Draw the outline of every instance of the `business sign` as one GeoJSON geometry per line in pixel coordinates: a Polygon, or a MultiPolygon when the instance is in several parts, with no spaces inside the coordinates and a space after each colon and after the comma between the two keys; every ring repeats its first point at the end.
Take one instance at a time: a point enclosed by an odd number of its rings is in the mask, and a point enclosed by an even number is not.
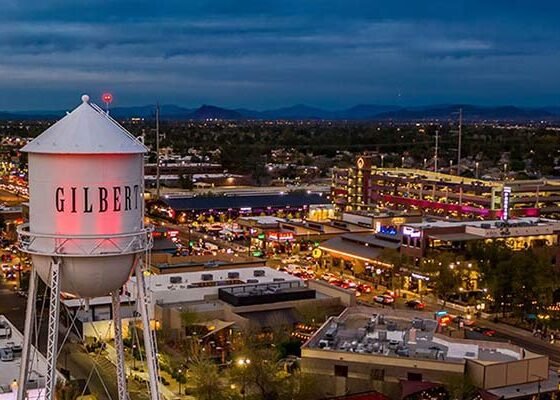
{"type": "Polygon", "coordinates": [[[268,240],[275,241],[292,241],[294,240],[294,236],[293,232],[268,232],[267,235],[268,240]]]}
{"type": "Polygon", "coordinates": [[[358,158],[357,163],[358,168],[362,169],[364,167],[365,163],[365,161],[363,157],[359,157],[361,158],[358,158]]]}
{"type": "Polygon", "coordinates": [[[124,185],[107,187],[102,186],[92,187],[88,186],[82,187],[65,187],[61,186],[57,187],[54,193],[54,198],[55,208],[58,213],[70,212],[71,213],[104,213],[108,211],[116,212],[134,210],[138,210],[141,200],[140,185],[124,185]]]}
{"type": "Polygon", "coordinates": [[[511,187],[505,186],[503,187],[502,198],[502,210],[503,208],[502,219],[504,221],[508,221],[509,217],[510,199],[511,191],[511,187]]]}
{"type": "Polygon", "coordinates": [[[417,238],[421,237],[421,231],[419,230],[417,230],[411,227],[406,226],[404,227],[403,228],[403,234],[404,236],[408,236],[412,238],[417,238]]]}
{"type": "Polygon", "coordinates": [[[322,250],[318,248],[314,248],[312,252],[312,256],[314,259],[318,259],[321,258],[322,254],[322,250]]]}

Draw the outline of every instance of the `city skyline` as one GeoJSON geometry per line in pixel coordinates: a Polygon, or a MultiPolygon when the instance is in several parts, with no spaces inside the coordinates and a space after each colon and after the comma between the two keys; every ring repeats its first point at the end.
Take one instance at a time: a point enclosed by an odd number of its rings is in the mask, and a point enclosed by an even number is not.
{"type": "Polygon", "coordinates": [[[111,2],[101,7],[93,3],[76,4],[61,0],[38,5],[20,4],[14,1],[2,1],[0,51],[5,55],[0,62],[1,110],[65,109],[74,104],[77,93],[88,92],[94,100],[104,91],[112,91],[118,106],[164,103],[192,107],[202,104],[214,104],[225,107],[247,107],[261,110],[303,103],[329,109],[339,109],[362,103],[407,106],[448,103],[488,105],[549,106],[558,105],[560,53],[558,43],[560,32],[554,21],[560,6],[551,1],[542,2],[538,8],[518,2],[434,2],[421,6],[409,1],[375,4],[358,1],[309,3],[246,2],[239,4],[230,1],[153,4],[149,2],[111,2]]]}

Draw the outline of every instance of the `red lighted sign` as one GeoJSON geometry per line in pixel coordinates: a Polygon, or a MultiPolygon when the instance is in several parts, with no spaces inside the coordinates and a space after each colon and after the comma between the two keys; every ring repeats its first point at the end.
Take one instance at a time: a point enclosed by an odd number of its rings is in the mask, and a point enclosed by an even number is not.
{"type": "Polygon", "coordinates": [[[294,240],[294,236],[292,232],[268,232],[267,235],[267,239],[274,241],[290,241],[294,240]]]}

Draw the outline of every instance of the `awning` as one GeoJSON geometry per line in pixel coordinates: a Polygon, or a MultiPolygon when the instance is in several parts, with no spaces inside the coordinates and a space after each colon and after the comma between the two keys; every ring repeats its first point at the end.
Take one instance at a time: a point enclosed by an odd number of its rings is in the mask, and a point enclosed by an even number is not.
{"type": "Polygon", "coordinates": [[[208,329],[208,333],[207,334],[203,336],[203,339],[213,335],[218,332],[235,324],[234,322],[229,322],[217,319],[213,319],[215,320],[205,321],[200,323],[196,323],[193,325],[203,326],[207,328],[208,329]]]}
{"type": "Polygon", "coordinates": [[[368,262],[375,262],[382,252],[382,248],[371,246],[362,245],[352,241],[345,240],[341,237],[335,237],[324,242],[318,247],[327,252],[358,259],[368,262]]]}
{"type": "Polygon", "coordinates": [[[453,242],[454,241],[460,241],[479,240],[483,238],[481,236],[465,233],[451,233],[449,234],[436,234],[428,235],[428,238],[436,240],[449,241],[453,242]]]}

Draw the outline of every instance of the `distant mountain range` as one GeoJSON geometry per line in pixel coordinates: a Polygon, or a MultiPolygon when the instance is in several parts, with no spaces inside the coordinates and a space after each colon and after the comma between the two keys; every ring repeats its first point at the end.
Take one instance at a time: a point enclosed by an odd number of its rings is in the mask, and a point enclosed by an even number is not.
{"type": "MultiPolygon", "coordinates": [[[[458,120],[458,109],[463,109],[463,117],[465,121],[510,121],[517,122],[546,120],[544,121],[560,122],[560,106],[550,107],[528,108],[512,106],[494,106],[488,107],[482,106],[451,104],[416,107],[402,107],[390,105],[380,105],[364,104],[345,109],[332,111],[300,104],[289,107],[260,111],[248,109],[231,109],[210,105],[203,105],[195,110],[174,105],[161,105],[160,110],[161,118],[169,120],[207,120],[211,119],[228,120],[300,120],[373,121],[393,121],[402,122],[411,121],[458,120]]],[[[150,105],[130,107],[117,107],[110,110],[110,114],[117,119],[124,119],[136,117],[149,119],[153,119],[155,115],[155,105],[150,105]]],[[[64,115],[65,111],[36,111],[0,112],[0,120],[58,119],[64,115]]]]}

